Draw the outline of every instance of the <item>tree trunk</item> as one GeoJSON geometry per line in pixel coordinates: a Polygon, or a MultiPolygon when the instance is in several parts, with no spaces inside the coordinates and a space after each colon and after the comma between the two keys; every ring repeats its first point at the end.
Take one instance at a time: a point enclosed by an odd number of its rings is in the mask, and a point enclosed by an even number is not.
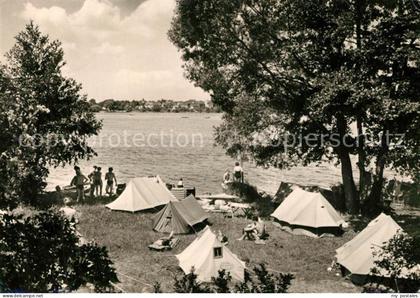
{"type": "Polygon", "coordinates": [[[366,159],[366,154],[364,150],[364,139],[362,121],[360,116],[358,116],[357,119],[357,125],[358,145],[357,149],[358,155],[358,163],[357,163],[359,171],[359,200],[362,201],[365,199],[366,189],[367,185],[366,184],[366,176],[367,174],[365,169],[366,159]]]}
{"type": "Polygon", "coordinates": [[[345,196],[345,203],[347,212],[351,214],[359,214],[359,202],[357,190],[354,181],[352,166],[349,153],[347,152],[343,152],[339,154],[341,163],[341,170],[343,185],[345,196]]]}
{"type": "MultiPolygon", "coordinates": [[[[359,200],[362,201],[365,199],[367,190],[366,179],[367,172],[365,171],[366,161],[365,142],[363,131],[363,119],[361,114],[359,114],[356,119],[358,140],[358,144],[357,148],[358,158],[359,180],[359,200]]],[[[359,54],[362,49],[362,24],[363,16],[366,6],[365,0],[355,0],[355,10],[356,32],[356,44],[359,54]]],[[[356,68],[359,72],[360,68],[360,64],[356,62],[356,68]]],[[[361,109],[360,113],[363,113],[364,109],[361,109]]]]}
{"type": "Polygon", "coordinates": [[[365,202],[363,210],[363,215],[374,216],[378,215],[382,211],[383,207],[383,190],[384,180],[383,175],[385,163],[385,159],[382,157],[377,160],[375,175],[371,190],[365,202]]]}
{"type": "Polygon", "coordinates": [[[346,137],[347,131],[347,124],[344,115],[340,114],[336,116],[337,120],[337,126],[338,132],[340,136],[341,142],[340,146],[336,150],[341,163],[341,170],[343,185],[345,196],[345,203],[347,212],[351,214],[359,214],[359,199],[358,194],[354,180],[352,166],[349,152],[349,148],[344,145],[344,141],[346,137]]]}
{"type": "Polygon", "coordinates": [[[381,149],[377,157],[376,162],[375,173],[372,185],[371,190],[366,200],[362,210],[364,215],[371,216],[375,216],[379,214],[383,209],[383,193],[384,177],[383,177],[386,160],[386,153],[388,149],[388,146],[385,132],[387,131],[384,128],[383,133],[381,140],[381,149]]]}

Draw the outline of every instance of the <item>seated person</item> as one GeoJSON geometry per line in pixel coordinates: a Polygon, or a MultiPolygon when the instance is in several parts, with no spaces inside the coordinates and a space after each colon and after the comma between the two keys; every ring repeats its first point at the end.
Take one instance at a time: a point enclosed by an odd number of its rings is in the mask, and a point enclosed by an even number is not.
{"type": "Polygon", "coordinates": [[[224,190],[227,190],[228,188],[228,183],[229,185],[232,181],[232,176],[230,171],[228,170],[230,169],[226,169],[226,170],[223,176],[223,181],[221,185],[224,190]]]}
{"type": "Polygon", "coordinates": [[[78,223],[79,218],[79,214],[76,209],[70,207],[69,205],[71,201],[71,199],[66,197],[63,200],[65,206],[61,207],[59,210],[69,221],[74,220],[74,223],[78,223]]]}
{"type": "Polygon", "coordinates": [[[219,230],[218,233],[217,238],[222,244],[226,244],[228,243],[228,239],[226,235],[223,234],[221,230],[219,230]]]}
{"type": "Polygon", "coordinates": [[[180,178],[180,179],[177,184],[177,188],[183,188],[184,187],[183,182],[183,178],[180,178]]]}
{"type": "Polygon", "coordinates": [[[163,237],[159,239],[155,242],[155,244],[163,246],[170,246],[172,240],[173,240],[174,233],[172,230],[168,237],[163,237]]]}
{"type": "Polygon", "coordinates": [[[242,232],[242,236],[238,239],[240,241],[245,239],[249,240],[253,240],[255,239],[255,235],[257,235],[257,233],[256,229],[257,223],[256,222],[252,222],[252,223],[247,225],[243,230],[242,232]]]}
{"type": "Polygon", "coordinates": [[[58,202],[62,202],[63,200],[63,195],[61,187],[58,184],[55,188],[56,200],[58,202]]]}
{"type": "Polygon", "coordinates": [[[254,235],[257,240],[260,239],[264,238],[266,235],[266,229],[264,221],[259,217],[256,223],[256,234],[254,235]]]}

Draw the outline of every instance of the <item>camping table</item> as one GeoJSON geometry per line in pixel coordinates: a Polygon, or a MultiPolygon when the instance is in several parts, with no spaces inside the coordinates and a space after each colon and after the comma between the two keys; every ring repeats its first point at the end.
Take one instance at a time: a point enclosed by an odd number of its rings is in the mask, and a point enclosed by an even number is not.
{"type": "Polygon", "coordinates": [[[232,213],[233,215],[239,211],[240,211],[244,214],[246,214],[246,210],[251,209],[251,206],[249,204],[243,203],[236,203],[233,202],[229,203],[229,205],[232,209],[232,213]]]}

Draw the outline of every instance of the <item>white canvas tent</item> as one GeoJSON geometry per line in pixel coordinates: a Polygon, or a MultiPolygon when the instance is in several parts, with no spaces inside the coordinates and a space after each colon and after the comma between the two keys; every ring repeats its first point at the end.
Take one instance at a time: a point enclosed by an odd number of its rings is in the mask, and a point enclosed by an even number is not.
{"type": "Polygon", "coordinates": [[[389,216],[382,213],[376,218],[369,223],[367,227],[351,240],[336,250],[336,255],[337,263],[344,267],[346,269],[352,274],[357,275],[368,275],[374,266],[374,261],[375,261],[373,253],[375,248],[378,249],[386,242],[390,240],[398,231],[402,231],[402,228],[389,216]]]}
{"type": "Polygon", "coordinates": [[[308,192],[300,188],[296,188],[293,192],[289,194],[276,210],[270,215],[275,218],[283,229],[294,234],[311,236],[312,237],[318,237],[326,235],[336,235],[341,233],[341,225],[345,223],[345,222],[334,208],[323,195],[317,192],[308,192]]]}
{"type": "Polygon", "coordinates": [[[125,189],[117,199],[105,206],[113,210],[117,210],[133,212],[144,210],[167,204],[169,201],[178,201],[173,194],[169,191],[164,183],[159,176],[154,177],[144,177],[131,179],[127,184],[125,189]]]}
{"type": "Polygon", "coordinates": [[[233,279],[239,281],[243,281],[244,277],[245,263],[242,261],[217,239],[217,237],[208,226],[202,231],[202,234],[198,237],[181,253],[176,256],[179,261],[179,265],[186,274],[190,273],[193,266],[198,277],[198,280],[205,282],[210,282],[212,277],[216,277],[219,270],[226,269],[224,270],[229,271],[233,279]]]}

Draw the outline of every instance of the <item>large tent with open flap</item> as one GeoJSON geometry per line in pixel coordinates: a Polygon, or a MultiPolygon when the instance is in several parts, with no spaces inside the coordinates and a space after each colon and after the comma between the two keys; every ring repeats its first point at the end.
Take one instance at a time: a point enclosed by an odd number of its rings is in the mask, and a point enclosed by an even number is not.
{"type": "Polygon", "coordinates": [[[371,270],[374,266],[375,259],[374,254],[375,249],[379,249],[395,235],[400,231],[402,232],[402,228],[389,216],[382,213],[368,224],[367,227],[351,240],[336,250],[336,256],[337,262],[353,275],[364,276],[370,274],[371,270]]]}
{"type": "Polygon", "coordinates": [[[194,226],[206,220],[209,216],[202,208],[198,203],[192,194],[183,200],[179,201],[172,201],[167,204],[162,210],[157,213],[154,219],[154,230],[161,232],[166,232],[168,233],[173,232],[176,234],[189,233],[194,226]]]}
{"type": "Polygon", "coordinates": [[[216,277],[218,275],[218,271],[224,269],[229,272],[233,280],[242,281],[244,280],[245,263],[242,261],[225,246],[219,241],[217,237],[208,226],[207,226],[197,238],[182,252],[175,257],[179,260],[179,265],[183,271],[187,274],[191,272],[193,266],[198,279],[203,282],[210,282],[212,277],[216,277]]]}
{"type": "Polygon", "coordinates": [[[323,195],[317,192],[309,192],[297,187],[285,199],[271,215],[283,229],[294,234],[300,235],[304,235],[312,237],[321,237],[327,235],[338,235],[342,233],[341,225],[345,223],[345,222],[334,208],[323,195]]]}
{"type": "Polygon", "coordinates": [[[105,206],[112,210],[116,210],[134,212],[153,208],[155,207],[164,205],[171,201],[177,201],[174,195],[169,191],[164,183],[159,176],[154,177],[142,177],[131,179],[127,184],[125,189],[117,199],[105,206]]]}

